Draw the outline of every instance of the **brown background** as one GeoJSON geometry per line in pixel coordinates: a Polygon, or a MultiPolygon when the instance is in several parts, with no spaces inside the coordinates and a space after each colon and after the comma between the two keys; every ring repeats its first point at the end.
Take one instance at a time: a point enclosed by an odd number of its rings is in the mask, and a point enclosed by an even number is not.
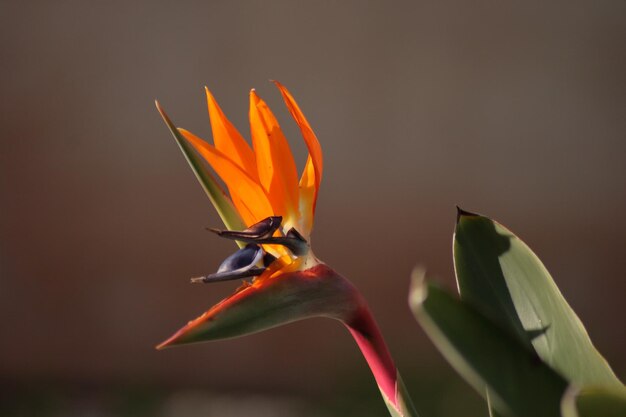
{"type": "Polygon", "coordinates": [[[370,302],[417,403],[425,415],[486,415],[478,398],[452,372],[412,319],[406,303],[409,272],[418,262],[451,288],[454,284],[450,250],[456,205],[498,218],[527,241],[542,258],[598,346],[622,378],[626,375],[625,297],[626,124],[626,3],[619,0],[588,2],[319,2],[264,1],[132,2],[0,2],[0,312],[0,410],[10,415],[354,415],[384,415],[385,411],[362,358],[348,334],[333,321],[312,320],[241,339],[157,352],[152,347],[235,288],[233,282],[204,287],[190,286],[187,277],[212,271],[234,247],[203,230],[220,222],[153,107],[157,97],[179,125],[210,138],[202,87],[208,84],[233,122],[247,135],[247,93],[252,86],[274,107],[302,167],[304,151],[298,132],[268,79],[278,79],[290,88],[321,139],[326,167],[313,239],[317,255],[356,283],[370,302]]]}

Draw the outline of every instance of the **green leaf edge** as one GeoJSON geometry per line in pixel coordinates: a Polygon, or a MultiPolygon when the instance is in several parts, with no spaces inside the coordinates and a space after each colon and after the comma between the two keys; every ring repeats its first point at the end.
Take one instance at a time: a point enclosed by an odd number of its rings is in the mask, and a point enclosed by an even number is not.
{"type": "MultiPolygon", "coordinates": [[[[514,349],[516,354],[524,355],[524,359],[532,358],[532,353],[522,344],[472,306],[452,296],[447,292],[431,284],[425,283],[423,270],[417,269],[413,274],[412,284],[410,290],[409,303],[416,319],[429,337],[444,357],[461,376],[482,396],[487,397],[487,388],[497,388],[498,384],[494,381],[486,381],[480,369],[476,369],[476,364],[472,365],[472,358],[468,358],[466,353],[459,351],[443,329],[438,325],[437,320],[445,316],[435,317],[425,304],[432,294],[439,296],[439,301],[451,303],[463,311],[463,319],[478,319],[479,324],[490,328],[490,332],[514,349]]],[[[543,401],[536,397],[529,401],[518,401],[523,405],[518,406],[505,398],[501,398],[492,390],[489,397],[490,403],[493,408],[499,415],[521,417],[529,415],[526,409],[518,409],[527,404],[537,408],[531,413],[535,417],[543,416],[548,417],[558,416],[562,396],[567,387],[567,382],[555,371],[540,360],[534,360],[533,365],[539,375],[530,388],[535,389],[539,386],[548,388],[539,392],[546,397],[543,401]]],[[[525,387],[520,387],[519,392],[524,392],[525,387]]],[[[507,349],[507,353],[512,355],[511,350],[507,349]]],[[[511,363],[517,363],[514,359],[511,363]]]]}
{"type": "MultiPolygon", "coordinates": [[[[462,290],[464,286],[461,276],[463,272],[457,263],[457,250],[459,230],[464,220],[474,219],[490,222],[496,230],[500,229],[508,235],[511,239],[515,239],[520,245],[519,249],[527,251],[526,256],[530,256],[543,271],[556,302],[560,303],[563,308],[565,316],[573,323],[572,327],[577,329],[578,339],[587,354],[582,357],[577,361],[582,364],[588,364],[592,359],[595,370],[593,374],[585,372],[586,368],[574,374],[570,367],[559,366],[561,363],[555,363],[557,356],[542,352],[535,343],[531,344],[527,342],[547,364],[559,372],[571,382],[581,385],[603,385],[617,387],[623,387],[622,383],[617,377],[606,360],[594,346],[584,326],[579,318],[563,296],[549,272],[540,259],[525,242],[503,225],[488,217],[459,209],[453,243],[456,280],[461,298],[466,299],[462,290]]],[[[485,309],[489,311],[493,308],[494,303],[483,302],[479,304],[475,298],[471,301],[480,310],[485,309]]],[[[509,321],[509,328],[512,334],[520,334],[519,324],[513,323],[509,321]]],[[[516,318],[522,323],[523,318],[519,315],[519,311],[515,310],[516,318]]],[[[508,312],[502,311],[500,317],[507,317],[508,312]]],[[[523,335],[519,337],[522,342],[523,335]]],[[[503,276],[506,271],[502,270],[503,276]]]]}
{"type": "MultiPolygon", "coordinates": [[[[154,102],[163,120],[173,136],[191,168],[200,184],[214,206],[227,229],[232,230],[244,230],[246,226],[231,201],[223,190],[215,180],[213,176],[206,167],[202,159],[200,159],[193,148],[180,133],[176,127],[160,105],[158,101],[154,102]]],[[[243,243],[237,242],[238,246],[243,246],[243,243]]]]}
{"type": "Polygon", "coordinates": [[[561,406],[562,417],[622,417],[626,416],[626,389],[622,388],[620,389],[612,387],[596,386],[589,386],[580,388],[572,384],[565,393],[562,399],[561,406]]]}

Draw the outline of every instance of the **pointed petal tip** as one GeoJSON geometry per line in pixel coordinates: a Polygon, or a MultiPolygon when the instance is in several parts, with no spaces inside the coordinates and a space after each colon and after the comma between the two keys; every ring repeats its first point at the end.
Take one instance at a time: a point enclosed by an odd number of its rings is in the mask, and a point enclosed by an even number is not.
{"type": "Polygon", "coordinates": [[[209,102],[216,105],[216,101],[212,93],[208,87],[206,86],[204,86],[205,94],[208,102],[209,102]]]}

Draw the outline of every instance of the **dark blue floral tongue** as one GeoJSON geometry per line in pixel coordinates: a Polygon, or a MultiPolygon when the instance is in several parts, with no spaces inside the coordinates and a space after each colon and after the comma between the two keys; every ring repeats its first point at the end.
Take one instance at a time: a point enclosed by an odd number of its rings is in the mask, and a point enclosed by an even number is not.
{"type": "Polygon", "coordinates": [[[222,237],[235,240],[245,241],[256,241],[271,238],[281,225],[282,221],[282,216],[271,216],[257,223],[242,231],[237,231],[214,229],[209,229],[212,231],[222,237]]]}
{"type": "Polygon", "coordinates": [[[284,246],[288,249],[296,256],[305,255],[309,250],[309,245],[306,240],[296,229],[292,228],[284,235],[280,228],[282,221],[282,216],[271,216],[257,223],[242,231],[235,231],[215,229],[208,229],[222,237],[243,242],[261,244],[275,244],[284,246]],[[275,231],[281,231],[281,236],[275,236],[275,231]]]}
{"type": "Polygon", "coordinates": [[[279,236],[274,236],[280,228],[283,218],[279,216],[271,216],[242,231],[234,231],[214,229],[209,229],[221,237],[249,243],[247,245],[225,259],[219,267],[216,273],[191,279],[191,283],[207,283],[247,278],[260,275],[276,257],[264,251],[260,244],[276,244],[284,246],[296,256],[305,255],[309,249],[308,243],[300,233],[293,228],[288,231],[286,235],[282,235],[282,229],[279,236]]]}
{"type": "Polygon", "coordinates": [[[247,278],[253,276],[258,276],[265,270],[265,266],[261,267],[257,266],[264,260],[264,252],[261,247],[255,244],[249,244],[247,245],[225,259],[219,267],[216,273],[191,279],[191,283],[207,283],[247,278]]]}

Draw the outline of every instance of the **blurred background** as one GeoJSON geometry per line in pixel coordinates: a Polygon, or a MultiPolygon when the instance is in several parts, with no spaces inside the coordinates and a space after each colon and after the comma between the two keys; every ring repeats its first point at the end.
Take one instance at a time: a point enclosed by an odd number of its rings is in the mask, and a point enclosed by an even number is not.
{"type": "Polygon", "coordinates": [[[432,277],[454,289],[451,243],[457,205],[498,219],[523,238],[540,256],[599,348],[622,379],[626,376],[625,294],[626,202],[626,3],[622,1],[513,2],[235,1],[160,2],[0,1],[0,341],[0,414],[4,416],[384,416],[387,412],[363,358],[347,332],[332,320],[309,320],[244,338],[156,352],[153,346],[234,290],[236,283],[190,286],[188,277],[211,272],[235,247],[204,230],[221,223],[153,106],[157,97],[176,123],[210,140],[203,88],[207,84],[235,125],[248,137],[248,92],[253,86],[276,112],[302,168],[306,154],[299,133],[269,79],[277,79],[290,88],[323,144],[325,169],[313,239],[316,254],[357,285],[369,301],[415,401],[424,416],[486,416],[483,402],[447,365],[412,318],[406,302],[410,271],[417,263],[427,266],[432,277]]]}

